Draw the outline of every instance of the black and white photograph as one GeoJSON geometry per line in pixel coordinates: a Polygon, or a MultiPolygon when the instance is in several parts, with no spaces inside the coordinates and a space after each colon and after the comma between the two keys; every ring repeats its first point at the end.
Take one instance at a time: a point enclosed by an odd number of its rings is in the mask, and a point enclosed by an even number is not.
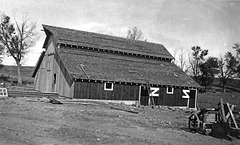
{"type": "Polygon", "coordinates": [[[240,0],[0,0],[0,141],[0,145],[236,145],[240,144],[240,0]]]}

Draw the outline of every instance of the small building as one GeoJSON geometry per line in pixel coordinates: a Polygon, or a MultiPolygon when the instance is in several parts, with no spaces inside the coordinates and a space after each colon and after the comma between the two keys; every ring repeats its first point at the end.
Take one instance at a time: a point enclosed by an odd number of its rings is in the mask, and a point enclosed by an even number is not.
{"type": "Polygon", "coordinates": [[[45,50],[41,55],[36,65],[33,75],[35,78],[35,89],[44,92],[54,92],[62,96],[78,99],[112,100],[138,102],[144,105],[149,104],[149,92],[153,99],[156,105],[163,105],[185,107],[195,108],[197,99],[199,85],[195,81],[176,66],[172,61],[174,58],[163,45],[143,41],[131,40],[124,38],[64,28],[46,25],[43,26],[46,37],[43,47],[45,50]]]}

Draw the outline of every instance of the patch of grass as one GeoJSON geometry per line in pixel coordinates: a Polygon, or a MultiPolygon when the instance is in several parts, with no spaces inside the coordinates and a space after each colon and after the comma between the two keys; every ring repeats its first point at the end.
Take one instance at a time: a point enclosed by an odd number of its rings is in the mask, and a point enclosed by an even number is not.
{"type": "Polygon", "coordinates": [[[219,92],[213,93],[215,92],[200,93],[198,99],[198,104],[200,108],[217,108],[218,104],[221,98],[222,100],[223,98],[223,102],[226,103],[237,105],[236,106],[234,110],[235,111],[240,111],[240,93],[231,91],[225,93],[221,92],[219,92]]]}

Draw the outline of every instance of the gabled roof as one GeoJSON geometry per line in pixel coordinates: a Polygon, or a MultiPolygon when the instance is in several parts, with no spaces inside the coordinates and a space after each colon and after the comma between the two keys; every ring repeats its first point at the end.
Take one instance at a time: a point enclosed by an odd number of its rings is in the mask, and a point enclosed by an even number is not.
{"type": "MultiPolygon", "coordinates": [[[[87,47],[96,48],[114,51],[118,51],[123,52],[136,54],[147,55],[164,58],[170,59],[174,59],[173,57],[167,50],[163,45],[154,43],[147,42],[143,41],[131,40],[124,38],[112,36],[101,34],[70,29],[52,26],[47,25],[43,25],[43,27],[47,35],[48,38],[51,33],[54,36],[56,43],[60,44],[64,44],[80,46],[87,47]]],[[[46,48],[46,42],[45,40],[44,48],[46,48]]]]}
{"type": "Polygon", "coordinates": [[[145,58],[135,57],[120,55],[113,54],[105,52],[97,52],[76,48],[61,46],[61,48],[57,50],[58,55],[67,69],[74,79],[84,79],[97,80],[119,82],[123,82],[148,84],[165,85],[175,86],[190,87],[198,87],[200,86],[174,64],[169,62],[145,58]]]}
{"type": "Polygon", "coordinates": [[[163,45],[141,41],[134,41],[123,38],[88,32],[81,31],[51,26],[43,25],[47,37],[45,41],[44,47],[47,47],[48,40],[52,34],[56,44],[65,44],[55,49],[56,51],[55,58],[60,60],[70,75],[72,79],[83,79],[116,82],[136,83],[162,85],[189,87],[200,87],[191,77],[187,75],[174,64],[169,61],[173,58],[163,45]],[[111,53],[114,51],[151,56],[169,59],[167,61],[133,55],[125,55],[121,53],[111,53]],[[86,47],[108,50],[112,51],[99,51],[91,49],[86,49],[81,47],[86,47]],[[79,45],[80,47],[74,47],[79,45]]]}

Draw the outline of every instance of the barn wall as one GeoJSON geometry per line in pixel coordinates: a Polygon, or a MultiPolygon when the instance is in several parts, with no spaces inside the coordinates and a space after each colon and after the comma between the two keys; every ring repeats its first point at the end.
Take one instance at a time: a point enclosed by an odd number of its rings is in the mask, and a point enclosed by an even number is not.
{"type": "Polygon", "coordinates": [[[73,83],[69,85],[69,84],[66,79],[64,75],[65,75],[61,70],[61,69],[58,63],[57,63],[56,59],[53,59],[53,72],[52,77],[55,73],[56,74],[56,78],[55,91],[56,92],[60,95],[62,96],[71,97],[71,98],[73,97],[74,85],[73,83]]]}
{"type": "Polygon", "coordinates": [[[52,84],[53,64],[53,55],[48,56],[53,50],[54,52],[54,47],[52,43],[51,43],[48,48],[43,59],[41,64],[38,70],[36,77],[37,77],[36,81],[36,85],[35,89],[40,91],[43,92],[52,92],[52,84]]]}
{"type": "Polygon", "coordinates": [[[62,72],[62,68],[61,70],[59,64],[57,61],[55,56],[56,54],[52,37],[50,37],[48,45],[48,47],[46,50],[46,52],[41,64],[35,77],[36,82],[35,85],[35,90],[38,90],[42,92],[56,92],[63,96],[69,97],[73,97],[73,94],[74,86],[71,82],[70,86],[69,84],[66,80],[65,74],[62,72]],[[54,83],[54,74],[56,74],[56,83],[54,83]]]}
{"type": "Polygon", "coordinates": [[[38,90],[42,92],[51,92],[51,82],[52,78],[51,77],[52,71],[51,67],[52,67],[51,61],[53,60],[51,55],[49,58],[48,54],[52,52],[54,52],[54,46],[52,41],[53,39],[53,37],[50,37],[48,43],[48,47],[44,56],[41,64],[39,68],[36,77],[35,75],[36,79],[35,90],[38,90]]]}
{"type": "MultiPolygon", "coordinates": [[[[167,87],[153,87],[160,89],[155,93],[154,100],[155,105],[159,105],[174,106],[185,107],[189,107],[189,105],[190,105],[191,108],[195,108],[196,107],[195,103],[197,98],[197,96],[195,96],[195,94],[188,93],[189,97],[190,98],[184,98],[182,97],[186,95],[183,92],[183,90],[187,90],[191,91],[188,89],[178,88],[174,88],[174,90],[173,94],[168,94],[167,91],[167,87]],[[192,103],[191,104],[187,104],[190,103],[192,103]]],[[[144,105],[148,105],[149,98],[147,94],[142,91],[141,92],[141,104],[144,105]]]]}
{"type": "Polygon", "coordinates": [[[134,85],[120,84],[114,84],[113,87],[113,91],[110,91],[104,90],[104,83],[86,82],[75,82],[74,93],[74,98],[83,99],[92,99],[111,100],[130,100],[137,101],[139,96],[139,86],[134,85]]]}
{"type": "MultiPolygon", "coordinates": [[[[81,99],[89,99],[110,100],[127,100],[138,101],[139,99],[139,86],[134,85],[118,84],[114,84],[113,89],[113,91],[108,91],[104,90],[104,83],[86,82],[75,82],[74,93],[74,98],[81,99]]],[[[182,91],[187,89],[179,88],[174,88],[174,93],[172,94],[167,94],[167,88],[165,87],[158,87],[159,89],[160,90],[156,93],[160,95],[157,97],[153,97],[154,99],[155,105],[177,106],[180,107],[188,107],[188,102],[192,102],[188,99],[182,97],[185,95],[182,91]]],[[[141,104],[144,105],[148,105],[148,96],[145,94],[141,94],[141,104]]],[[[197,97],[197,95],[195,99],[194,101],[196,101],[197,97]]],[[[196,107],[194,102],[193,101],[194,106],[196,107]]]]}
{"type": "Polygon", "coordinates": [[[160,87],[160,90],[162,94],[161,96],[160,94],[160,100],[162,101],[158,102],[163,105],[172,106],[187,106],[188,99],[182,98],[183,94],[184,95],[181,88],[174,88],[174,93],[172,94],[167,94],[167,89],[166,87],[162,87],[161,89],[160,87]]]}

